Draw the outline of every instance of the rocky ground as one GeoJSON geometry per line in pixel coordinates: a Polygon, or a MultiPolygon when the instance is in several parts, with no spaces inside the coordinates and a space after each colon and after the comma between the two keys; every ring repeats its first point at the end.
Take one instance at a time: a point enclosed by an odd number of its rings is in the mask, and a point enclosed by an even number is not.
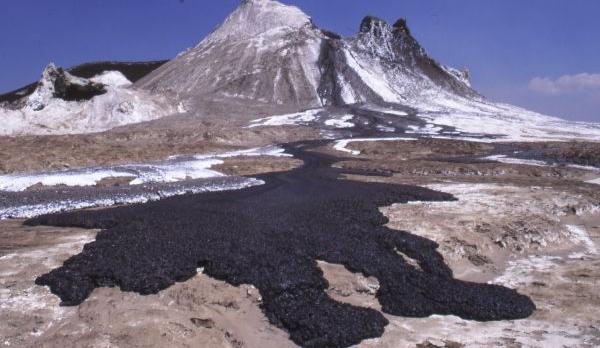
{"type": "MultiPolygon", "coordinates": [[[[592,347],[600,345],[600,323],[596,314],[600,308],[600,299],[596,293],[599,285],[600,191],[597,185],[584,182],[600,177],[597,171],[563,165],[537,165],[479,160],[494,153],[497,145],[438,140],[350,143],[348,147],[361,153],[355,156],[326,147],[318,150],[347,157],[334,166],[374,172],[380,176],[347,175],[345,179],[418,185],[453,194],[458,202],[418,203],[380,207],[389,220],[388,227],[406,231],[436,241],[440,246],[439,251],[458,279],[494,283],[514,288],[532,299],[538,308],[532,316],[524,320],[488,322],[466,321],[454,316],[434,316],[418,319],[385,315],[390,322],[382,337],[361,342],[361,347],[482,347],[486,346],[533,347],[592,347]]],[[[59,266],[67,258],[80,252],[84,244],[93,240],[97,231],[68,228],[27,227],[17,220],[0,222],[0,336],[5,346],[44,347],[85,346],[157,346],[272,347],[294,346],[285,332],[270,325],[259,307],[262,300],[259,291],[248,285],[234,287],[201,274],[154,295],[144,296],[108,288],[96,289],[81,306],[59,307],[59,299],[46,288],[34,285],[35,278],[59,266]]],[[[379,310],[381,306],[375,295],[380,285],[377,279],[349,272],[344,266],[319,262],[329,284],[328,295],[336,300],[379,310]]],[[[232,174],[244,175],[273,170],[285,170],[298,164],[290,159],[239,159],[226,162],[220,170],[232,174]]],[[[556,144],[543,149],[548,156],[556,158],[589,158],[597,144],[556,144]],[[586,150],[572,152],[574,147],[586,150]]]]}

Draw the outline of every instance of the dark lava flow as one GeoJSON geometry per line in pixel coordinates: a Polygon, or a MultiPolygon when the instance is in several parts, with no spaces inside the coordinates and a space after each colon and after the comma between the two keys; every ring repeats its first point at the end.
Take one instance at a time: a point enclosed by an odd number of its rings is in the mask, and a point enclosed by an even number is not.
{"type": "Polygon", "coordinates": [[[317,260],[343,265],[350,271],[376,277],[381,284],[377,295],[384,312],[398,316],[423,317],[435,314],[452,314],[467,319],[484,321],[526,318],[536,308],[529,298],[505,287],[455,280],[433,241],[385,227],[387,220],[379,211],[378,207],[411,201],[454,201],[451,195],[418,187],[353,181],[338,179],[340,171],[330,167],[337,159],[309,151],[325,142],[287,144],[287,151],[305,162],[304,167],[291,171],[260,176],[267,184],[238,191],[182,196],[144,204],[93,211],[84,211],[43,216],[27,221],[28,225],[43,225],[100,228],[96,241],[86,245],[81,253],[67,260],[64,265],[38,278],[35,283],[47,286],[62,299],[64,306],[81,304],[95,288],[118,286],[124,291],[152,294],[195,276],[200,266],[210,276],[233,285],[252,284],[259,289],[263,299],[262,308],[270,322],[288,331],[293,342],[306,347],[342,347],[356,344],[365,339],[381,336],[388,322],[380,312],[334,301],[325,292],[328,284],[317,264],[317,260]],[[419,267],[412,266],[403,257],[408,257],[418,262],[419,267]]]}

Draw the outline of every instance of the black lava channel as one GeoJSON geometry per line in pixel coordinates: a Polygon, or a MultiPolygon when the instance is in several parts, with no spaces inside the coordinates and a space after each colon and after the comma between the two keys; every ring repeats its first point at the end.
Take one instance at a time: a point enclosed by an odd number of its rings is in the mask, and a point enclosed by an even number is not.
{"type": "Polygon", "coordinates": [[[81,253],[67,260],[63,266],[39,277],[35,283],[47,286],[68,306],[81,304],[97,287],[116,287],[141,294],[153,294],[195,276],[200,266],[207,275],[233,285],[252,284],[259,289],[263,299],[262,309],[271,323],[288,331],[293,342],[305,347],[347,347],[368,338],[381,337],[388,322],[379,311],[337,302],[325,294],[328,284],[317,264],[317,260],[344,265],[348,270],[377,278],[381,285],[376,295],[385,313],[409,317],[426,317],[434,314],[455,315],[465,319],[485,321],[527,318],[536,308],[529,298],[502,286],[466,282],[454,279],[435,242],[402,231],[392,230],[384,226],[388,221],[377,209],[382,206],[413,201],[451,201],[456,199],[448,194],[414,186],[359,182],[339,179],[340,171],[330,166],[338,159],[309,150],[325,142],[287,144],[286,150],[306,163],[303,167],[291,171],[260,176],[267,184],[237,191],[181,196],[150,203],[100,210],[45,215],[27,221],[27,225],[47,225],[103,229],[94,242],[86,245],[81,253]],[[409,264],[403,255],[418,262],[419,268],[409,264]]]}

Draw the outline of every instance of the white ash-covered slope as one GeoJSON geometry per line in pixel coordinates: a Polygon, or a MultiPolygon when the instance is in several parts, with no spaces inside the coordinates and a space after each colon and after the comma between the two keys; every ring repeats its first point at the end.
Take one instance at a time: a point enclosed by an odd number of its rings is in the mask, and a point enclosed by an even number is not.
{"type": "Polygon", "coordinates": [[[245,0],[218,28],[196,46],[180,54],[173,60],[142,79],[135,85],[153,91],[170,92],[189,105],[200,99],[241,99],[255,103],[296,105],[300,108],[316,107],[321,105],[317,90],[321,78],[318,63],[323,34],[313,24],[310,18],[296,7],[284,5],[278,2],[269,0],[245,0]]]}
{"type": "Polygon", "coordinates": [[[11,103],[5,103],[0,109],[0,121],[3,125],[0,129],[0,135],[24,135],[71,134],[97,132],[128,124],[143,122],[175,113],[176,109],[165,98],[143,91],[131,89],[131,83],[120,71],[106,71],[88,79],[75,76],[51,63],[43,71],[41,78],[33,92],[11,103]]]}
{"type": "Polygon", "coordinates": [[[541,140],[577,138],[600,139],[600,125],[568,122],[558,118],[543,115],[510,105],[494,102],[478,94],[470,85],[468,72],[444,66],[431,59],[410,32],[404,19],[400,19],[393,26],[375,17],[367,17],[362,22],[359,33],[356,37],[344,39],[329,37],[323,49],[321,62],[323,77],[320,87],[320,94],[329,104],[338,105],[361,103],[388,105],[401,105],[413,109],[417,116],[430,125],[452,127],[463,133],[495,135],[507,140],[541,140]]]}
{"type": "MultiPolygon", "coordinates": [[[[254,114],[264,106],[263,116],[273,112],[268,106],[282,105],[292,112],[318,108],[353,106],[353,109],[373,110],[373,106],[385,109],[408,111],[413,120],[399,123],[412,123],[411,134],[422,128],[430,135],[432,129],[444,130],[440,135],[447,135],[452,128],[455,135],[474,134],[486,134],[509,140],[535,140],[583,138],[600,139],[599,125],[567,122],[558,118],[550,117],[509,105],[493,102],[480,95],[470,85],[468,72],[445,66],[430,58],[411,33],[404,18],[392,25],[373,17],[366,17],[361,24],[359,32],[355,37],[343,38],[336,34],[317,28],[308,16],[296,7],[285,5],[273,0],[245,0],[218,28],[195,47],[188,50],[136,83],[137,87],[151,91],[169,94],[184,104],[186,109],[193,113],[204,110],[202,103],[207,101],[224,104],[224,111],[230,110],[226,105],[248,105],[248,114],[254,114]]],[[[237,112],[224,112],[229,119],[247,118],[237,112]]],[[[385,124],[371,126],[379,129],[391,129],[387,119],[385,124]]],[[[322,117],[312,126],[323,127],[322,117]]]]}
{"type": "Polygon", "coordinates": [[[81,78],[74,76],[53,64],[51,62],[43,71],[41,79],[33,93],[24,100],[26,106],[34,111],[39,111],[44,109],[51,102],[53,98],[59,98],[68,101],[89,100],[95,96],[105,94],[106,90],[104,84],[81,78]]]}
{"type": "Polygon", "coordinates": [[[413,101],[421,98],[426,90],[434,89],[466,97],[478,97],[477,93],[471,89],[468,80],[468,73],[442,66],[429,57],[417,41],[412,37],[404,19],[400,19],[392,26],[380,19],[369,16],[361,22],[359,34],[355,37],[342,39],[330,36],[323,48],[321,64],[324,75],[321,85],[321,95],[329,104],[380,103],[390,103],[409,104],[413,101]]]}
{"type": "Polygon", "coordinates": [[[295,104],[299,109],[323,106],[352,104],[364,102],[402,102],[406,99],[417,97],[417,93],[407,94],[408,89],[429,89],[432,84],[463,95],[477,95],[469,86],[466,74],[456,69],[444,67],[429,58],[409,32],[404,22],[400,20],[393,28],[384,22],[368,16],[361,25],[361,33],[355,38],[343,39],[335,34],[321,30],[314,25],[309,16],[296,7],[285,5],[273,0],[244,0],[240,6],[212,33],[195,47],[188,50],[141,80],[135,85],[153,91],[170,92],[188,103],[201,99],[237,98],[256,103],[295,104]],[[379,81],[388,71],[393,75],[388,87],[385,81],[379,81]],[[377,62],[366,61],[370,58],[375,58],[377,62]]]}

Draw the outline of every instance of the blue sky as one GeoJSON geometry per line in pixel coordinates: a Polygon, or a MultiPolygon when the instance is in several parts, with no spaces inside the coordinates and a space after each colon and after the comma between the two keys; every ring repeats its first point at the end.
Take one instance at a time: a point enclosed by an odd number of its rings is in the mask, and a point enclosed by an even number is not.
{"type": "MultiPolygon", "coordinates": [[[[412,32],[434,58],[445,64],[470,69],[474,86],[483,94],[493,99],[512,103],[546,113],[570,119],[600,122],[600,0],[456,0],[284,0],[283,2],[297,5],[310,14],[318,25],[345,35],[354,35],[363,16],[370,14],[392,21],[405,16],[412,32]]],[[[3,1],[0,16],[0,92],[5,92],[36,80],[44,66],[50,61],[66,67],[85,62],[100,60],[145,60],[170,58],[186,48],[194,45],[223,20],[238,4],[240,0],[17,0],[3,1]]]]}

